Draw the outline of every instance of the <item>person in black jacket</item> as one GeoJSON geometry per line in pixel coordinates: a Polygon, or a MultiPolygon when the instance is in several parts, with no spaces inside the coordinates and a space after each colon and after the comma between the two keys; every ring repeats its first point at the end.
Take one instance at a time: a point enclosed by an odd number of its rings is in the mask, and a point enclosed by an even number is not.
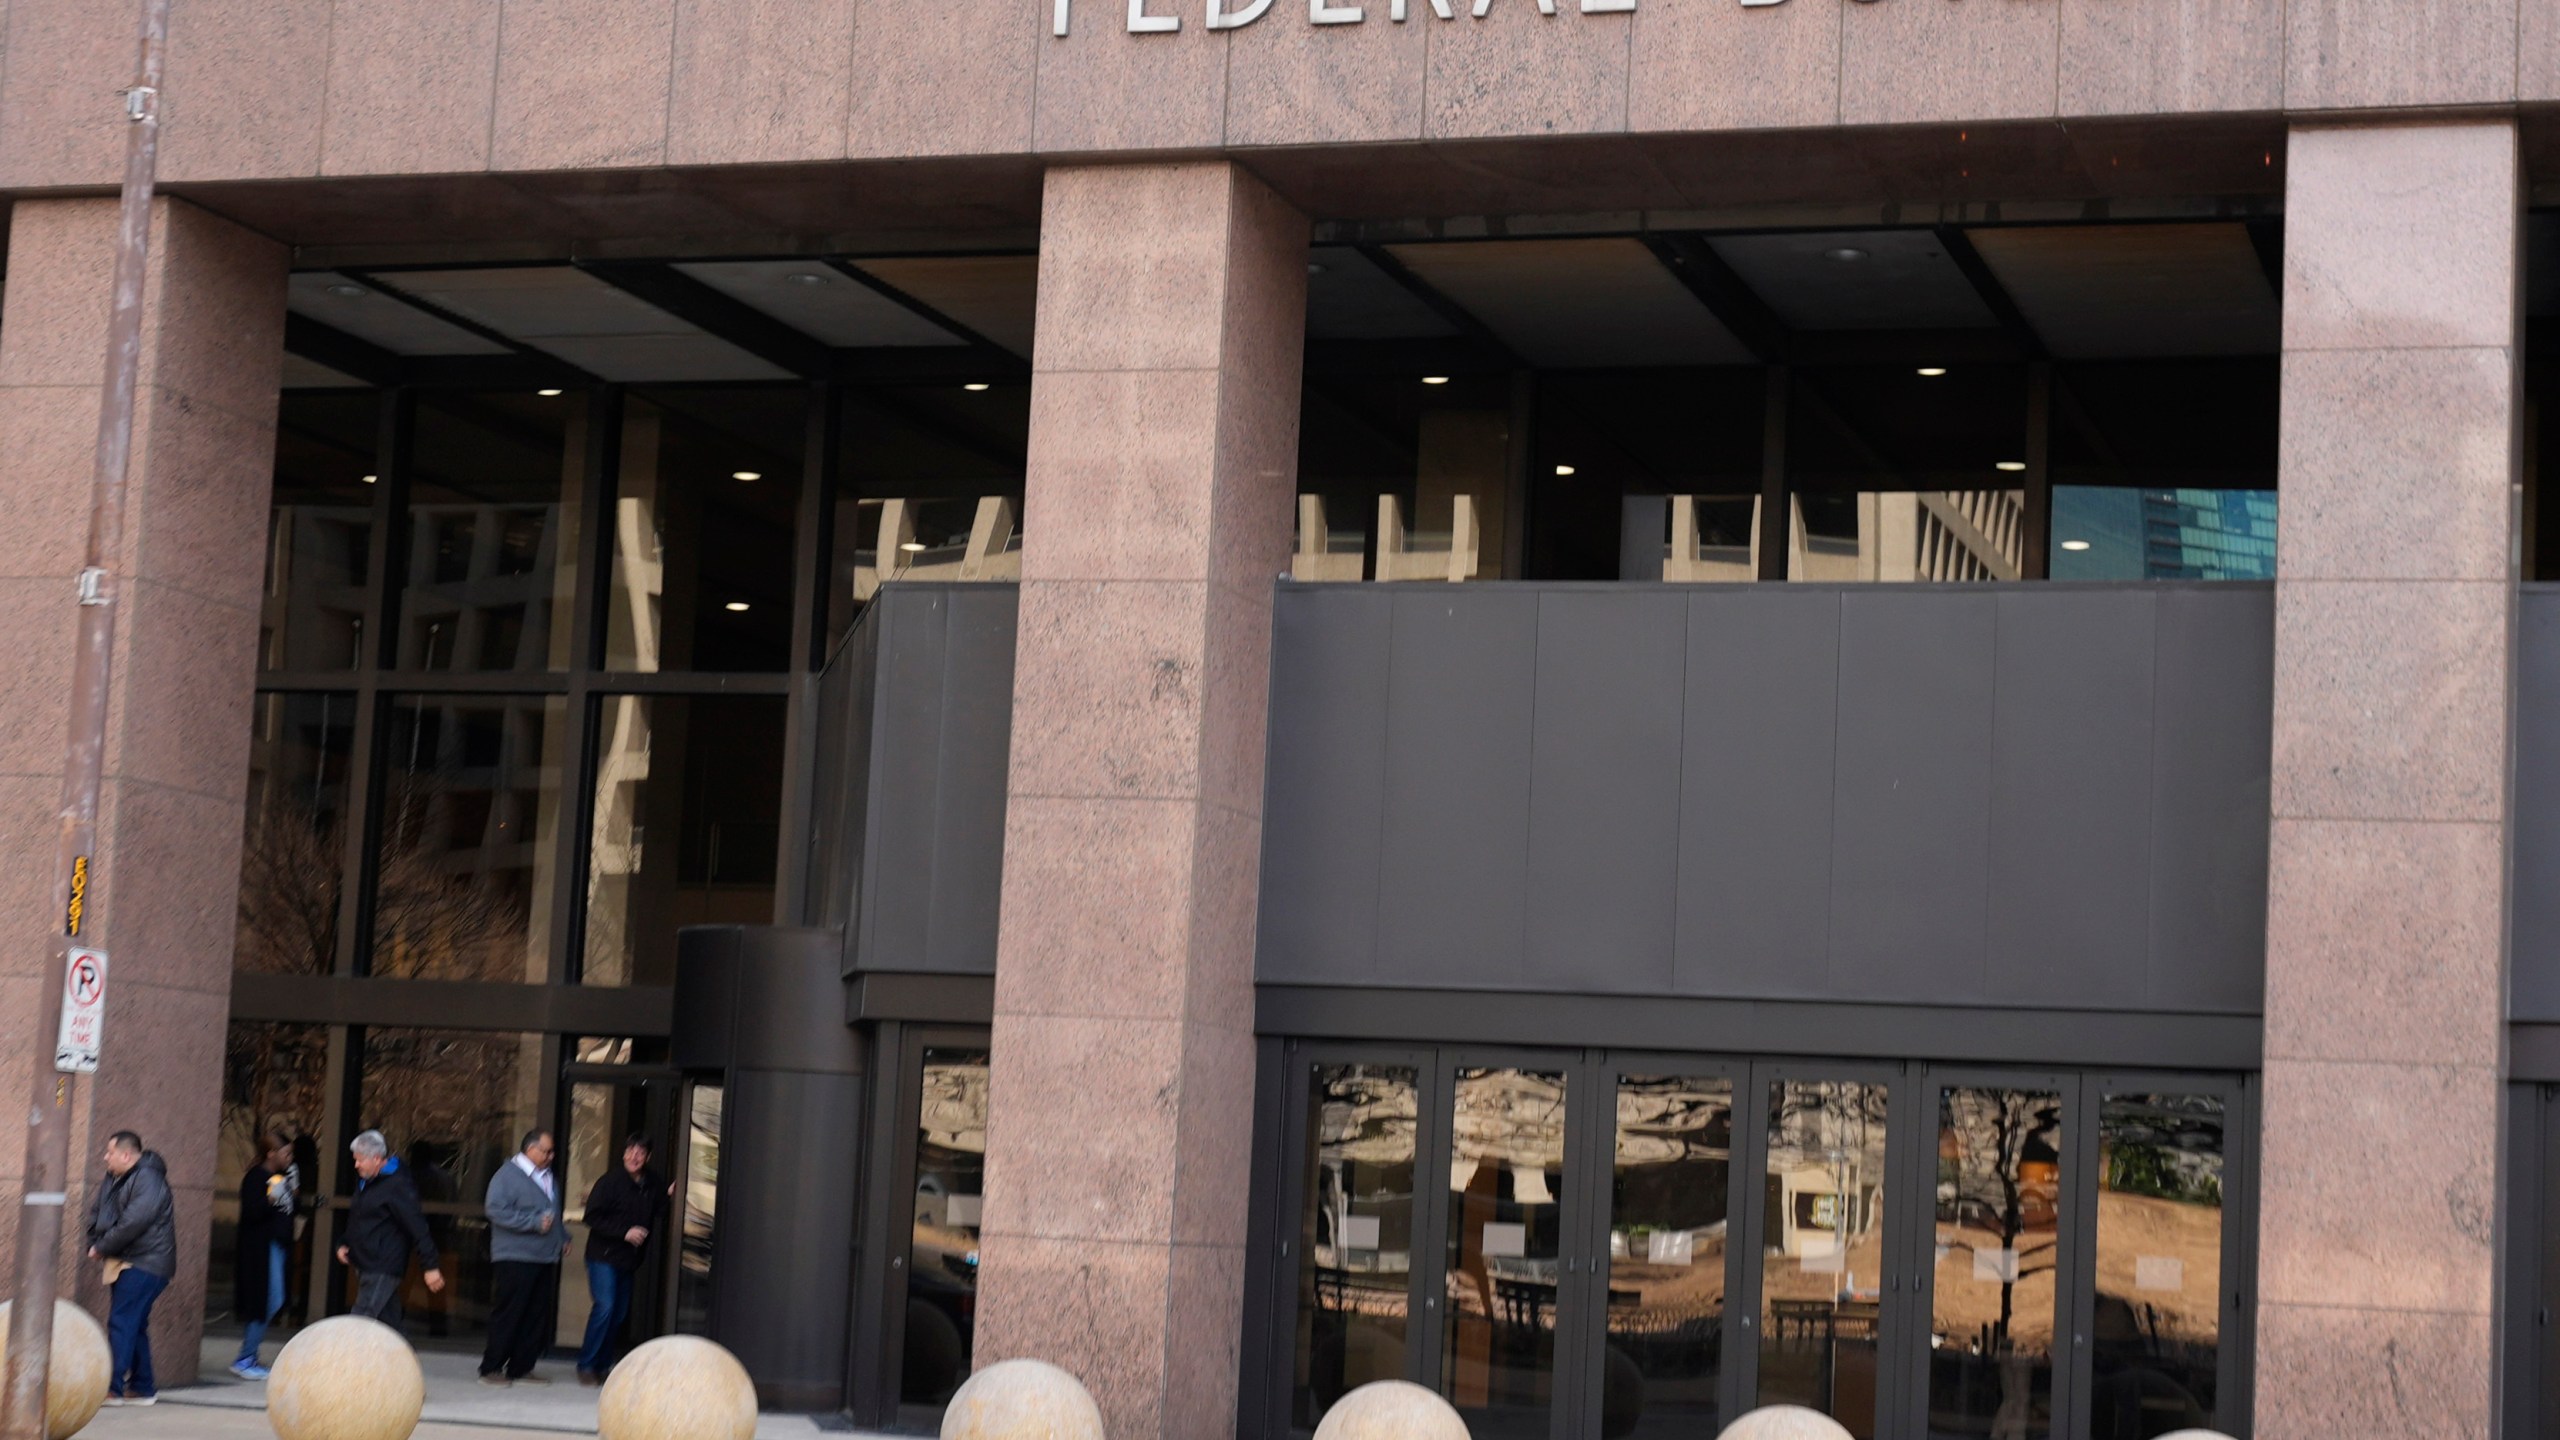
{"type": "Polygon", "coordinates": [[[646,1136],[635,1133],[626,1138],[620,1167],[598,1178],[585,1200],[584,1221],[590,1230],[585,1259],[593,1303],[578,1368],[581,1384],[600,1385],[609,1367],[629,1311],[632,1289],[648,1243],[659,1228],[668,1186],[648,1165],[652,1149],[646,1136]]]}
{"type": "Polygon", "coordinates": [[[296,1205],[291,1141],[271,1130],[260,1135],[261,1157],[247,1169],[239,1187],[234,1269],[234,1312],[245,1324],[241,1349],[229,1368],[237,1377],[254,1381],[268,1378],[258,1353],[270,1324],[285,1306],[287,1269],[294,1236],[296,1205]]]}
{"type": "Polygon", "coordinates": [[[112,1364],[106,1404],[150,1404],[157,1402],[148,1331],[149,1312],[175,1273],[174,1209],[162,1157],[145,1150],[138,1134],[120,1130],[108,1139],[103,1159],[108,1173],[98,1192],[88,1233],[89,1257],[106,1262],[111,1296],[108,1330],[112,1364]]]}
{"type": "Polygon", "coordinates": [[[345,1242],[337,1247],[336,1258],[356,1271],[358,1282],[354,1314],[378,1320],[399,1331],[404,1320],[400,1292],[412,1252],[418,1258],[429,1292],[441,1293],[445,1284],[435,1246],[414,1185],[379,1131],[368,1130],[357,1136],[350,1145],[359,1182],[346,1223],[345,1242]]]}

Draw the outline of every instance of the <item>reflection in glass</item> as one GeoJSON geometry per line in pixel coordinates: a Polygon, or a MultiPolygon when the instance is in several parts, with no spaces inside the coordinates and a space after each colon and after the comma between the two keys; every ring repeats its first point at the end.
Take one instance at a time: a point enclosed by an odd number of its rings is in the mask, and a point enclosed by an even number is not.
{"type": "Polygon", "coordinates": [[[418,404],[413,442],[398,664],[403,670],[490,671],[562,669],[571,663],[570,632],[576,582],[577,522],[583,492],[585,403],[582,395],[440,392],[418,404]]]}
{"type": "Polygon", "coordinates": [[[1787,576],[1790,580],[1824,582],[2007,581],[2022,578],[2025,496],[2022,490],[1808,492],[1792,498],[1787,576]]]}
{"type": "Polygon", "coordinates": [[[922,1412],[900,1416],[912,1426],[938,1420],[940,1408],[971,1372],[986,1142],[989,1060],[986,1050],[926,1049],[921,1071],[913,1220],[907,1269],[908,1289],[901,1381],[901,1405],[926,1407],[922,1412]]]}
{"type": "Polygon", "coordinates": [[[696,1335],[708,1335],[717,1233],[717,1207],[724,1108],[724,1087],[700,1082],[691,1087],[688,1098],[682,1177],[681,1255],[678,1268],[675,1332],[696,1335]]]}
{"type": "Polygon", "coordinates": [[[2217,1095],[2107,1094],[2100,1110],[2091,1440],[2143,1440],[2183,1429],[2228,1429],[2228,1418],[2217,1412],[2225,1122],[2224,1103],[2217,1095]]]}
{"type": "Polygon", "coordinates": [[[348,775],[357,703],[351,695],[262,693],[255,700],[235,947],[235,969],[246,972],[311,975],[326,974],[335,968],[348,775]]]}
{"type": "MultiPolygon", "coordinates": [[[[329,1032],[322,1024],[233,1021],[227,1027],[217,1151],[206,1293],[208,1318],[230,1329],[239,1202],[237,1182],[260,1157],[259,1133],[276,1130],[294,1143],[298,1165],[297,1205],[306,1211],[317,1193],[319,1148],[313,1136],[322,1123],[329,1032]]],[[[289,1316],[303,1316],[310,1255],[308,1227],[289,1249],[286,1306],[289,1316]]]]}
{"type": "Polygon", "coordinates": [[[1940,1091],[1928,1425],[1932,1436],[1995,1436],[2002,1440],[2031,1440],[2051,1434],[2062,1132],[2059,1096],[2053,1092],[1949,1087],[1940,1091]]]}
{"type": "Polygon", "coordinates": [[[377,898],[370,974],[387,977],[530,982],[547,981],[547,935],[552,907],[565,701],[557,697],[401,697],[389,711],[377,859],[377,898]]]}
{"type": "Polygon", "coordinates": [[[364,664],[363,622],[371,575],[372,506],[378,477],[377,438],[382,401],[374,391],[288,392],[280,403],[261,621],[260,665],[266,670],[331,671],[354,669],[364,664]]]}
{"type": "Polygon", "coordinates": [[[1748,582],[1757,578],[1759,500],[1752,496],[1677,494],[1669,495],[1627,495],[1622,504],[1619,579],[1632,581],[1699,582],[1748,582]]]}
{"type": "Polygon", "coordinates": [[[1441,1388],[1479,1440],[1543,1437],[1548,1433],[1554,1374],[1563,1215],[1566,1083],[1561,1073],[1508,1068],[1460,1068],[1455,1072],[1453,1133],[1448,1188],[1447,1308],[1441,1364],[1441,1388]]]}
{"type": "Polygon", "coordinates": [[[1303,391],[1299,444],[1298,562],[1305,578],[1358,579],[1345,546],[1355,534],[1367,544],[1366,569],[1371,579],[1429,581],[1503,578],[1511,540],[1520,524],[1511,472],[1511,380],[1504,374],[1455,375],[1422,385],[1407,367],[1385,374],[1363,366],[1337,372],[1320,365],[1309,370],[1303,391]]]}
{"type": "Polygon", "coordinates": [[[792,559],[808,393],[799,387],[676,388],[626,400],[613,526],[605,665],[612,670],[772,671],[787,668],[792,627],[792,559]]]}
{"type": "MultiPolygon", "coordinates": [[[[413,1261],[403,1296],[412,1332],[436,1337],[482,1333],[492,1297],[483,1203],[489,1177],[516,1153],[522,1133],[534,1124],[541,1085],[541,1035],[375,1026],[362,1032],[359,1089],[348,1132],[378,1129],[417,1186],[450,1283],[441,1294],[427,1291],[413,1261]]],[[[340,1168],[340,1195],[353,1191],[353,1172],[343,1151],[332,1162],[340,1168]]]]}
{"type": "Polygon", "coordinates": [[[1020,380],[941,385],[849,388],[844,393],[842,465],[837,473],[832,569],[825,586],[830,651],[881,584],[896,581],[1009,581],[1019,577],[1031,388],[1020,380]]]}
{"type": "Polygon", "coordinates": [[[2053,492],[2051,575],[2056,580],[2113,581],[2152,580],[2273,580],[2279,499],[2273,490],[2073,486],[2057,486],[2053,492]]]}
{"type": "Polygon", "coordinates": [[[1888,1090],[1884,1084],[1781,1080],[1770,1084],[1763,1250],[1762,1311],[1757,1404],[1797,1404],[1829,1415],[1862,1440],[1876,1429],[1877,1343],[1884,1236],[1888,1090]]]}
{"type": "MultiPolygon", "coordinates": [[[[649,1166],[663,1174],[667,1168],[660,1129],[661,1113],[646,1080],[619,1079],[575,1082],[570,1088],[556,1162],[567,1219],[582,1246],[585,1233],[585,1201],[599,1178],[622,1167],[623,1141],[634,1133],[650,1136],[653,1151],[649,1166]]],[[[580,1251],[561,1267],[555,1310],[554,1344],[575,1349],[581,1344],[594,1299],[580,1251]]],[[[646,1262],[634,1275],[634,1294],[629,1304],[625,1332],[634,1343],[655,1333],[661,1250],[653,1240],[646,1262]]],[[[574,1041],[574,1062],[581,1064],[629,1064],[635,1046],[629,1037],[581,1037],[574,1041]]]]}
{"type": "Polygon", "coordinates": [[[600,698],[582,980],[595,985],[673,984],[677,931],[688,924],[771,924],[779,840],[785,703],[783,697],[658,697],[617,695],[600,698]]]}
{"type": "Polygon", "coordinates": [[[1303,1176],[1305,1200],[1298,1240],[1297,1329],[1291,1399],[1292,1425],[1312,1429],[1336,1400],[1362,1384],[1405,1376],[1418,1108],[1416,1073],[1411,1067],[1321,1062],[1311,1068],[1303,1176]]]}
{"type": "Polygon", "coordinates": [[[1720,1428],[1717,1388],[1723,1353],[1733,1086],[1726,1079],[1625,1076],[1619,1079],[1610,1230],[1601,1434],[1650,1440],[1713,1434],[1720,1428]]]}

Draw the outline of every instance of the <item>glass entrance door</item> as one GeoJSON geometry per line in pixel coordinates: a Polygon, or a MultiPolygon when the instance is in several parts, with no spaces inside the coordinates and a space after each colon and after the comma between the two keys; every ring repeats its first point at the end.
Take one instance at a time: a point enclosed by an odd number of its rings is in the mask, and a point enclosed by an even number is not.
{"type": "Polygon", "coordinates": [[[2074,1135],[2077,1084],[2067,1077],[1995,1074],[1969,1078],[1932,1071],[1928,1091],[1934,1103],[1933,1201],[1929,1217],[1929,1320],[1925,1378],[1926,1432],[1934,1440],[2046,1440],[2055,1434],[2068,1379],[2062,1324],[2070,1299],[2061,1283],[2084,1242],[2080,1223],[2063,1210],[2063,1174],[2074,1135]]]}
{"type": "MultiPolygon", "coordinates": [[[[638,1137],[648,1144],[647,1168],[662,1187],[673,1183],[680,1079],[672,1069],[574,1061],[563,1069],[566,1094],[558,1167],[564,1184],[563,1197],[574,1247],[562,1269],[555,1325],[555,1343],[574,1350],[581,1346],[594,1303],[585,1262],[585,1200],[601,1177],[623,1167],[627,1141],[638,1137]]],[[[620,1350],[667,1331],[671,1299],[665,1262],[675,1241],[666,1222],[650,1238],[634,1275],[620,1350]]],[[[666,1213],[672,1218],[677,1208],[671,1195],[666,1213]]]]}
{"type": "Polygon", "coordinates": [[[1575,1091],[1569,1065],[1531,1061],[1511,1064],[1460,1064],[1450,1070],[1451,1126],[1446,1176],[1443,1290],[1446,1305],[1439,1346],[1440,1389],[1479,1440],[1547,1440],[1554,1427],[1558,1394],[1558,1343],[1571,1276],[1581,1273],[1582,1255],[1568,1253],[1569,1224],[1578,1219],[1568,1184],[1568,1104],[1575,1091]]]}

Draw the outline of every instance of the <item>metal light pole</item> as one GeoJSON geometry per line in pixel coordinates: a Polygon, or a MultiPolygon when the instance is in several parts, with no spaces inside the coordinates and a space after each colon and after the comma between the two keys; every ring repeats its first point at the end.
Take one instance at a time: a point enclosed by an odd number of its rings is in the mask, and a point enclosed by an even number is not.
{"type": "Polygon", "coordinates": [[[0,1440],[45,1440],[50,1347],[69,1178],[73,1076],[54,1067],[50,1028],[56,1023],[70,945],[85,931],[87,896],[97,879],[94,858],[113,653],[116,584],[111,568],[121,550],[125,494],[135,409],[168,0],[144,0],[137,77],[121,102],[128,125],[108,348],[96,446],[85,563],[78,578],[74,667],[54,885],[64,909],[49,921],[48,959],[30,1058],[32,1081],[5,1387],[0,1393],[0,1440]]]}

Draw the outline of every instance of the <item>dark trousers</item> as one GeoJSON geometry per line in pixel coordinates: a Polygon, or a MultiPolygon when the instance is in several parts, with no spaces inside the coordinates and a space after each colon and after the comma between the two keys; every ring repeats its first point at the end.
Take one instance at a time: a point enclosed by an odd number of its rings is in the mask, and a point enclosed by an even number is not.
{"type": "Polygon", "coordinates": [[[148,1331],[150,1312],[169,1280],[129,1266],[110,1287],[111,1303],[108,1330],[112,1366],[108,1394],[141,1397],[157,1395],[148,1331]]]}
{"type": "Polygon", "coordinates": [[[520,1378],[531,1372],[547,1346],[544,1331],[552,1311],[551,1293],[557,1279],[557,1266],[538,1262],[493,1261],[493,1297],[487,1342],[479,1373],[485,1376],[504,1370],[509,1378],[520,1378]]]}
{"type": "Polygon", "coordinates": [[[357,1295],[352,1313],[358,1316],[374,1319],[397,1331],[404,1331],[404,1310],[402,1292],[405,1276],[399,1273],[358,1271],[357,1295]]]}

